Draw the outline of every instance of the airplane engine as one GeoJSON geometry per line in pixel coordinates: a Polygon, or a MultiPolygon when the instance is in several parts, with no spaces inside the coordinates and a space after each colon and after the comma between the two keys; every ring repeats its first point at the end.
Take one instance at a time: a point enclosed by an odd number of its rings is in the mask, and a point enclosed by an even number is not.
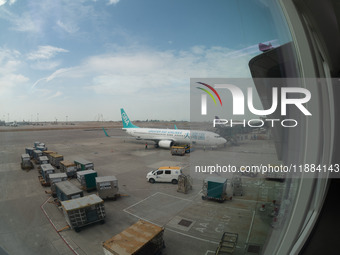
{"type": "Polygon", "coordinates": [[[159,141],[158,146],[162,148],[166,148],[168,149],[173,145],[173,141],[167,140],[161,140],[163,141],[159,141]]]}

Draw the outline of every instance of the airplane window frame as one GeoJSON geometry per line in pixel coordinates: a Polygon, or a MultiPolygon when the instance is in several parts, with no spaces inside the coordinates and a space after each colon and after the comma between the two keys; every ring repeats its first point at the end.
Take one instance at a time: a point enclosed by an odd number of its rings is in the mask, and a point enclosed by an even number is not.
{"type": "MultiPolygon", "coordinates": [[[[283,229],[274,229],[268,241],[264,254],[297,254],[302,248],[313,228],[320,213],[327,191],[329,183],[328,176],[323,176],[326,178],[317,178],[317,172],[314,178],[300,179],[297,194],[291,211],[290,216],[283,229]]],[[[315,125],[319,126],[318,132],[311,132],[307,127],[303,140],[305,149],[301,155],[304,162],[326,164],[331,163],[333,149],[334,127],[334,106],[332,84],[328,82],[327,86],[314,86],[306,82],[303,86],[311,91],[312,95],[322,95],[312,104],[308,105],[318,116],[313,115],[313,119],[306,119],[306,126],[315,125]],[[330,125],[320,125],[324,122],[330,123],[330,125]]],[[[304,14],[297,10],[296,0],[278,0],[281,7],[291,33],[296,52],[300,73],[302,78],[313,77],[318,77],[327,78],[331,77],[327,62],[323,61],[322,48],[318,42],[318,38],[314,36],[309,22],[304,14]]]]}

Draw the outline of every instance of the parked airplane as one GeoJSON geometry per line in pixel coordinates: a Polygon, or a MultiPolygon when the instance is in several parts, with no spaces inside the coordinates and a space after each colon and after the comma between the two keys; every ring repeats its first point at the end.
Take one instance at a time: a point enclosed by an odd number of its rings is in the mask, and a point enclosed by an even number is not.
{"type": "MultiPolygon", "coordinates": [[[[121,114],[123,125],[123,130],[127,132],[130,135],[136,137],[137,140],[150,140],[155,142],[155,146],[163,148],[169,148],[173,145],[186,144],[194,144],[211,147],[216,147],[221,145],[225,145],[227,141],[219,135],[215,133],[209,131],[191,130],[175,129],[169,129],[147,128],[141,128],[133,125],[129,118],[123,109],[121,109],[121,114]]],[[[104,133],[108,136],[106,132],[104,133]]]]}

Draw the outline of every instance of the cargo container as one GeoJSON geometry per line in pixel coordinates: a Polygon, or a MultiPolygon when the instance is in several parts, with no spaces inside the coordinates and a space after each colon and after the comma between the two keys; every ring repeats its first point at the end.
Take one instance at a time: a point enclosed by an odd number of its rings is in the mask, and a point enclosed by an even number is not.
{"type": "Polygon", "coordinates": [[[33,154],[34,148],[30,147],[26,147],[28,148],[25,148],[25,153],[29,155],[31,159],[33,158],[33,154]]]}
{"type": "Polygon", "coordinates": [[[87,225],[92,224],[96,222],[105,223],[105,211],[104,202],[101,198],[94,194],[91,195],[66,201],[62,201],[61,204],[65,218],[70,227],[79,233],[81,227],[83,227],[87,225]]]}
{"type": "Polygon", "coordinates": [[[218,177],[207,177],[203,182],[203,194],[202,199],[211,199],[216,200],[222,202],[227,199],[226,188],[227,190],[227,180],[226,178],[218,177]]]}
{"type": "Polygon", "coordinates": [[[81,190],[70,182],[68,181],[67,181],[56,182],[55,186],[57,198],[61,201],[69,200],[78,198],[83,197],[83,191],[81,190]]]}
{"type": "Polygon", "coordinates": [[[44,146],[40,146],[40,145],[35,148],[38,150],[44,151],[48,149],[44,146]]]}
{"type": "Polygon", "coordinates": [[[43,143],[39,143],[39,145],[37,146],[45,147],[46,149],[47,150],[46,145],[43,143]]]}
{"type": "Polygon", "coordinates": [[[88,191],[91,190],[96,189],[96,182],[95,178],[97,177],[97,172],[93,170],[85,170],[83,171],[77,172],[77,179],[80,183],[83,189],[88,191]]]}
{"type": "Polygon", "coordinates": [[[38,162],[40,164],[49,164],[49,158],[48,160],[47,156],[40,156],[38,162]]]}
{"type": "Polygon", "coordinates": [[[52,194],[55,198],[56,194],[56,189],[55,184],[62,181],[67,181],[67,177],[66,173],[52,173],[54,174],[49,174],[50,183],[51,187],[52,194]]]}
{"type": "Polygon", "coordinates": [[[118,193],[118,181],[116,177],[114,176],[104,176],[100,177],[95,177],[97,192],[98,196],[103,199],[115,199],[119,196],[118,193]]]}
{"type": "Polygon", "coordinates": [[[81,158],[74,160],[75,165],[76,163],[77,171],[80,171],[92,169],[92,170],[94,169],[94,165],[93,162],[88,161],[84,159],[79,159],[81,158]]]}
{"type": "Polygon", "coordinates": [[[42,155],[42,151],[38,150],[33,150],[33,160],[34,158],[35,162],[39,162],[39,157],[43,156],[42,155]]]}
{"type": "Polygon", "coordinates": [[[39,147],[40,142],[39,141],[35,141],[37,142],[34,142],[34,147],[35,149],[38,145],[39,147]]]}
{"type": "Polygon", "coordinates": [[[60,161],[63,161],[64,160],[63,155],[59,154],[50,154],[50,163],[54,166],[59,169],[60,167],[60,161]]]}
{"type": "Polygon", "coordinates": [[[54,154],[59,154],[57,152],[53,151],[52,151],[47,150],[42,152],[43,154],[43,156],[47,156],[49,160],[50,162],[51,160],[51,156],[49,155],[54,154]]]}
{"type": "Polygon", "coordinates": [[[45,181],[45,182],[49,184],[50,183],[49,174],[51,174],[55,172],[55,170],[51,164],[42,164],[41,167],[41,172],[42,176],[45,181]]]}
{"type": "Polygon", "coordinates": [[[105,255],[135,255],[144,254],[151,255],[160,254],[163,248],[165,247],[163,237],[164,228],[158,226],[154,224],[141,220],[138,221],[138,222],[116,235],[102,243],[103,249],[105,255]]]}
{"type": "Polygon", "coordinates": [[[68,177],[76,177],[76,171],[77,173],[76,164],[70,161],[66,160],[62,161],[60,161],[60,170],[61,172],[65,172],[66,173],[68,177]]]}
{"type": "Polygon", "coordinates": [[[182,193],[187,194],[189,190],[192,190],[192,178],[188,175],[181,174],[178,178],[178,187],[177,192],[181,192],[182,193]]]}
{"type": "Polygon", "coordinates": [[[30,159],[30,158],[29,154],[22,154],[21,157],[21,168],[24,170],[29,170],[34,168],[34,166],[30,159]]]}

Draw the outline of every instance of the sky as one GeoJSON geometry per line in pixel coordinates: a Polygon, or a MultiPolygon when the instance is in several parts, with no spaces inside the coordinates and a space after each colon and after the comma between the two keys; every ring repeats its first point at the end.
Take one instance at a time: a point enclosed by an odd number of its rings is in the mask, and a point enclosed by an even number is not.
{"type": "Polygon", "coordinates": [[[0,0],[0,120],[10,121],[67,121],[120,120],[120,108],[124,108],[131,120],[159,119],[164,120],[190,120],[190,78],[226,77],[237,78],[250,77],[248,63],[251,58],[261,53],[258,49],[258,43],[271,43],[275,47],[290,41],[290,35],[278,7],[273,0],[219,0],[211,1],[201,0],[173,1],[157,0],[82,0],[68,1],[46,0],[27,1],[19,0],[0,0]]]}

